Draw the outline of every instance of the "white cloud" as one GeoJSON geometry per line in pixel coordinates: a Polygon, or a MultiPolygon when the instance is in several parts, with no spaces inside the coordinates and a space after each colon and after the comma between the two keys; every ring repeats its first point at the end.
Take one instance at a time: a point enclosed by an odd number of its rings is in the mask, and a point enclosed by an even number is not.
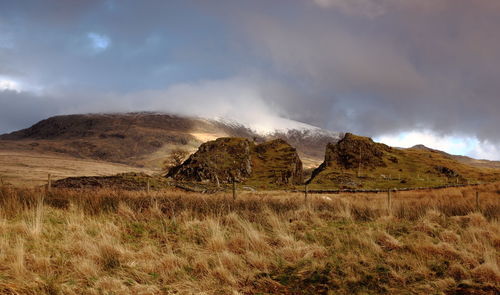
{"type": "Polygon", "coordinates": [[[500,149],[498,143],[497,145],[489,141],[484,141],[479,144],[478,144],[476,148],[470,155],[472,157],[478,159],[482,159],[499,160],[500,162],[500,149]]]}
{"type": "MultiPolygon", "coordinates": [[[[263,86],[264,82],[258,79],[231,78],[220,80],[207,80],[190,83],[175,84],[165,89],[142,91],[126,94],[111,93],[106,95],[93,95],[94,100],[82,99],[83,103],[78,105],[72,104],[68,107],[62,109],[62,113],[103,112],[118,112],[141,111],[164,112],[213,119],[222,119],[237,122],[245,125],[261,133],[268,133],[277,129],[298,128],[308,128],[308,125],[281,118],[279,109],[270,105],[267,99],[271,92],[263,86]]],[[[277,90],[271,93],[275,97],[281,95],[277,90]]],[[[64,93],[58,95],[64,97],[64,93]]]]}
{"type": "Polygon", "coordinates": [[[409,131],[396,134],[387,134],[374,138],[375,141],[384,143],[391,146],[408,148],[418,144],[422,144],[428,147],[446,152],[450,154],[459,155],[464,155],[479,159],[500,160],[500,148],[492,143],[487,141],[480,141],[475,137],[456,135],[440,135],[428,130],[424,130],[420,131],[409,131]]]}
{"type": "Polygon", "coordinates": [[[95,32],[91,32],[87,34],[88,39],[90,40],[92,49],[96,52],[98,53],[104,51],[110,46],[111,42],[110,38],[107,36],[103,34],[93,33],[95,32]]]}
{"type": "Polygon", "coordinates": [[[4,91],[7,90],[19,92],[21,91],[21,87],[19,83],[15,81],[5,78],[0,77],[0,91],[4,91]]]}

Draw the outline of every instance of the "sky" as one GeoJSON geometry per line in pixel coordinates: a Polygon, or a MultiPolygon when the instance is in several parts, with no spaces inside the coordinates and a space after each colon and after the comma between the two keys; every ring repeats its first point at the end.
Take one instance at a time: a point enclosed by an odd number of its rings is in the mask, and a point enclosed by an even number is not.
{"type": "Polygon", "coordinates": [[[103,112],[154,111],[197,116],[235,118],[247,124],[272,127],[282,118],[295,120],[334,131],[357,133],[391,145],[405,147],[420,144],[452,153],[500,161],[500,0],[251,0],[181,0],[177,1],[93,0],[21,1],[0,1],[0,134],[21,129],[49,116],[74,113],[103,112]]]}

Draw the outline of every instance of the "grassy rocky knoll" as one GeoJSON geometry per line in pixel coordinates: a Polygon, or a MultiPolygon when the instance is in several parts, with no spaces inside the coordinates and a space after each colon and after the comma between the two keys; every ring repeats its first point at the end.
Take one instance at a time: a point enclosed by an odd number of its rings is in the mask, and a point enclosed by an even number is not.
{"type": "Polygon", "coordinates": [[[103,188],[112,189],[117,189],[133,191],[143,191],[149,189],[154,190],[163,189],[168,187],[172,187],[172,183],[163,177],[153,176],[143,173],[129,172],[131,173],[124,173],[108,176],[94,176],[74,177],[70,177],[57,180],[52,185],[52,187],[57,188],[91,189],[99,189],[103,188]]]}
{"type": "Polygon", "coordinates": [[[407,149],[402,149],[390,147],[384,144],[374,142],[369,138],[346,133],[344,137],[336,143],[327,144],[324,162],[314,171],[309,182],[311,188],[352,189],[379,189],[425,187],[433,187],[445,185],[490,182],[500,179],[500,169],[474,167],[460,162],[448,154],[438,151],[419,147],[407,149]]]}
{"type": "Polygon", "coordinates": [[[218,185],[236,182],[254,186],[258,188],[288,186],[302,184],[303,178],[302,163],[295,149],[283,140],[278,139],[263,143],[257,144],[244,138],[219,138],[219,139],[202,144],[196,153],[192,154],[184,163],[171,169],[167,176],[179,181],[211,182],[218,185]]]}

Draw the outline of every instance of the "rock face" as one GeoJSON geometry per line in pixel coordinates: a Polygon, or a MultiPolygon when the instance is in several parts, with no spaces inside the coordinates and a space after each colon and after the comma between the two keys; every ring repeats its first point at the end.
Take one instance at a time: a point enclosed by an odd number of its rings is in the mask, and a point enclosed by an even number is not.
{"type": "Polygon", "coordinates": [[[332,167],[336,166],[345,169],[357,168],[361,164],[365,167],[375,167],[386,166],[383,160],[384,151],[390,151],[391,148],[383,144],[373,142],[372,138],[368,138],[354,135],[350,133],[346,133],[344,137],[338,142],[334,144],[330,143],[327,145],[325,155],[325,162],[328,167],[332,167]]]}
{"type": "Polygon", "coordinates": [[[277,184],[281,185],[298,184],[303,182],[302,164],[295,149],[283,140],[279,139],[256,145],[247,139],[241,138],[219,138],[219,139],[202,144],[196,153],[192,154],[184,163],[171,169],[167,176],[179,181],[187,181],[210,182],[219,184],[224,183],[231,183],[233,179],[237,182],[253,184],[277,184]]]}
{"type": "MultiPolygon", "coordinates": [[[[350,170],[360,170],[362,166],[364,168],[385,167],[386,165],[383,159],[384,151],[390,151],[391,148],[383,144],[376,143],[370,138],[358,136],[347,132],[344,137],[336,143],[327,143],[324,162],[317,168],[312,173],[311,181],[324,170],[335,170],[339,171],[350,170]]],[[[335,176],[332,180],[335,180],[339,183],[353,183],[350,179],[350,177],[345,175],[335,176]]],[[[395,157],[393,161],[398,161],[395,157]]]]}
{"type": "Polygon", "coordinates": [[[171,169],[167,176],[182,181],[207,181],[215,183],[227,183],[231,182],[234,176],[235,181],[241,182],[244,179],[250,177],[252,171],[250,150],[252,145],[249,140],[242,138],[220,138],[216,140],[207,142],[201,145],[196,153],[192,154],[184,163],[171,169]]]}
{"type": "Polygon", "coordinates": [[[291,146],[285,141],[281,139],[277,139],[257,145],[253,150],[252,157],[252,165],[254,172],[251,179],[255,182],[268,182],[281,185],[298,184],[303,184],[303,166],[296,149],[291,146]]]}

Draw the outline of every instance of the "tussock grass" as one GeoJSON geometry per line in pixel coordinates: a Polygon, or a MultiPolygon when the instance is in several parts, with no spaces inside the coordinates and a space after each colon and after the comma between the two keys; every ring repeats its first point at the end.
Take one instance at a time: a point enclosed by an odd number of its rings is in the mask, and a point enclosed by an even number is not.
{"type": "Polygon", "coordinates": [[[494,294],[500,291],[500,225],[500,184],[490,184],[478,187],[394,193],[389,211],[386,194],[309,195],[306,203],[302,194],[278,192],[241,193],[234,202],[230,195],[220,194],[209,195],[163,191],[149,193],[108,190],[54,190],[49,194],[32,189],[0,188],[0,294],[435,294],[494,294]],[[475,190],[480,190],[480,205],[476,207],[475,190]]]}

